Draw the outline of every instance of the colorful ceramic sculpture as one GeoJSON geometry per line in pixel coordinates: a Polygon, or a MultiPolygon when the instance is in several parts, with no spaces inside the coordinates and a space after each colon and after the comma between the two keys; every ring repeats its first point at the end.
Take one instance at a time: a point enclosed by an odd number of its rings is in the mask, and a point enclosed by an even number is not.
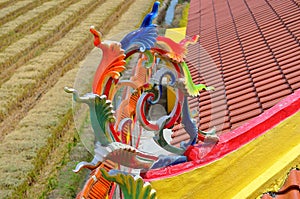
{"type": "MultiPolygon", "coordinates": [[[[187,161],[188,149],[196,143],[200,132],[190,115],[188,103],[188,96],[197,96],[201,90],[210,90],[214,89],[201,84],[195,85],[192,80],[188,67],[185,61],[188,45],[196,43],[199,36],[183,40],[177,43],[169,38],[158,36],[158,31],[156,25],[152,24],[152,20],[157,16],[159,2],[155,2],[152,11],[144,19],[139,29],[128,34],[119,42],[107,42],[101,40],[101,34],[92,27],[89,29],[94,36],[94,46],[102,50],[102,59],[95,73],[91,92],[80,97],[76,89],[65,88],[65,92],[72,93],[74,101],[87,104],[90,111],[90,118],[95,137],[95,154],[92,162],[80,162],[74,171],[79,172],[82,168],[87,168],[93,171],[83,191],[79,194],[77,198],[113,198],[117,183],[123,192],[119,197],[130,198],[156,198],[155,192],[149,183],[145,183],[140,176],[150,170],[169,166],[187,161]],[[149,110],[152,105],[159,104],[166,86],[173,91],[176,97],[173,110],[154,121],[149,119],[149,110]],[[190,138],[188,142],[183,142],[180,147],[170,145],[164,136],[164,129],[170,129],[180,121],[190,138]],[[153,140],[170,155],[155,154],[139,150],[140,139],[145,130],[154,132],[153,140]],[[124,78],[123,73],[127,70],[131,70],[132,76],[124,78]],[[117,93],[122,95],[122,100],[117,102],[116,97],[117,93]],[[101,183],[93,189],[93,183],[101,183]]],[[[214,130],[209,134],[214,135],[214,130]]]]}

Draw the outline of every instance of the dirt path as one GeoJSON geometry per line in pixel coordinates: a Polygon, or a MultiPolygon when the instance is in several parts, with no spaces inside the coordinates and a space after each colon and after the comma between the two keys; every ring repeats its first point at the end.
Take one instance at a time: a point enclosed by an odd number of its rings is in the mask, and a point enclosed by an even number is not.
{"type": "Polygon", "coordinates": [[[93,48],[93,39],[88,29],[92,24],[108,38],[120,31],[136,28],[140,23],[142,18],[151,8],[153,1],[135,0],[102,0],[94,1],[78,0],[68,1],[58,0],[49,2],[45,1],[28,1],[23,4],[18,1],[9,1],[1,0],[0,5],[1,10],[9,10],[10,6],[13,11],[7,11],[0,20],[1,39],[5,40],[0,50],[0,164],[0,198],[73,198],[77,192],[82,176],[71,174],[65,177],[65,173],[76,166],[75,162],[85,160],[88,155],[84,147],[80,144],[74,128],[71,104],[71,96],[63,92],[63,86],[72,86],[81,62],[93,48]],[[30,28],[32,24],[39,24],[39,27],[30,28]],[[36,9],[45,4],[50,7],[45,6],[41,9],[36,9]],[[67,181],[68,186],[64,187],[67,181]]]}

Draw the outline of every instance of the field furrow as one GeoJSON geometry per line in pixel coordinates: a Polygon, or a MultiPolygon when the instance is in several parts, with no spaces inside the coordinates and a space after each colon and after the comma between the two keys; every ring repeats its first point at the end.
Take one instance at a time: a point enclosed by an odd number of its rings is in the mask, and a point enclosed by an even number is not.
{"type": "Polygon", "coordinates": [[[14,72],[20,65],[24,65],[27,61],[36,56],[53,44],[56,41],[62,38],[69,30],[80,22],[85,16],[99,5],[102,1],[86,0],[82,0],[78,2],[69,6],[60,14],[55,16],[41,26],[39,30],[33,33],[26,36],[7,47],[4,51],[0,53],[0,86],[8,79],[9,79],[14,72]]]}
{"type": "Polygon", "coordinates": [[[6,8],[1,9],[0,18],[0,23],[1,25],[9,21],[10,21],[19,16],[36,7],[49,0],[34,0],[36,1],[28,0],[23,0],[25,1],[20,1],[15,3],[15,4],[8,6],[4,7],[6,8]]]}
{"type": "MultiPolygon", "coordinates": [[[[90,14],[77,26],[73,28],[61,39],[56,42],[48,49],[40,55],[31,60],[26,64],[21,67],[14,72],[13,76],[0,87],[0,122],[5,123],[4,119],[10,115],[10,113],[13,109],[18,110],[24,103],[24,99],[29,100],[35,92],[33,92],[44,84],[48,84],[49,81],[56,78],[64,72],[70,69],[74,63],[84,57],[92,48],[91,44],[91,35],[88,30],[91,23],[97,27],[103,27],[103,32],[113,26],[114,22],[116,22],[118,17],[130,4],[126,4],[121,0],[113,0],[111,1],[107,1],[103,4],[99,6],[90,14]]],[[[32,99],[33,103],[36,99],[32,99]]]]}
{"type": "MultiPolygon", "coordinates": [[[[15,187],[19,187],[19,191],[26,188],[27,180],[31,183],[33,183],[38,171],[55,143],[56,139],[62,136],[61,134],[64,126],[65,126],[72,115],[71,110],[71,101],[68,94],[64,93],[62,89],[64,85],[68,85],[69,83],[76,74],[76,69],[69,72],[57,82],[56,86],[43,96],[38,105],[34,109],[30,110],[28,114],[19,124],[15,130],[5,137],[5,139],[0,146],[0,162],[5,162],[7,163],[0,166],[0,174],[3,180],[0,181],[0,190],[6,189],[12,192],[15,187]],[[43,146],[47,146],[44,150],[40,150],[43,146]],[[62,93],[59,95],[55,94],[57,93],[62,93]],[[35,159],[38,155],[39,159],[35,159]]],[[[5,196],[1,195],[0,198],[6,198],[5,196]]]]}
{"type": "MultiPolygon", "coordinates": [[[[75,162],[70,162],[71,166],[65,161],[72,161],[69,154],[78,152],[87,155],[79,144],[75,147],[78,140],[75,135],[72,112],[71,96],[63,91],[63,87],[73,85],[79,66],[86,62],[81,62],[93,48],[93,37],[89,31],[89,27],[93,25],[104,34],[106,38],[110,38],[121,32],[137,28],[143,17],[151,8],[154,1],[134,0],[107,0],[103,2],[99,0],[94,2],[83,0],[66,8],[59,15],[51,17],[37,32],[44,31],[48,34],[38,38],[42,41],[35,40],[36,44],[30,43],[29,48],[36,48],[40,50],[33,58],[15,68],[9,79],[0,86],[0,162],[6,162],[0,165],[0,199],[5,198],[73,198],[78,191],[76,187],[64,187],[67,183],[78,186],[77,179],[64,173],[75,167],[75,162]],[[54,40],[43,47],[42,40],[54,40]]],[[[77,161],[86,160],[83,156],[77,155],[77,161]]],[[[32,51],[25,52],[25,57],[32,51]]],[[[25,41],[19,45],[27,45],[25,41]]],[[[34,40],[34,36],[28,37],[34,40]]]]}
{"type": "Polygon", "coordinates": [[[0,9],[4,8],[18,1],[19,0],[0,0],[0,9]]]}
{"type": "Polygon", "coordinates": [[[73,3],[79,0],[58,0],[46,2],[39,6],[27,12],[11,21],[4,24],[0,27],[0,51],[4,50],[8,45],[21,38],[28,34],[32,33],[38,30],[42,25],[44,23],[51,18],[56,15],[63,11],[65,8],[73,3]]]}
{"type": "Polygon", "coordinates": [[[21,28],[18,28],[25,25],[28,21],[34,20],[33,19],[38,17],[41,14],[45,13],[51,9],[56,7],[65,0],[56,0],[58,1],[47,2],[38,7],[37,7],[34,9],[29,11],[21,16],[20,16],[12,21],[10,21],[6,23],[1,25],[0,30],[0,37],[2,37],[6,35],[11,34],[17,29],[17,30],[21,28]]]}
{"type": "Polygon", "coordinates": [[[11,15],[21,8],[23,8],[27,6],[33,2],[29,0],[27,1],[23,1],[17,2],[17,3],[5,8],[1,10],[0,15],[0,24],[1,24],[5,23],[3,22],[3,18],[8,17],[10,15],[11,15]]]}

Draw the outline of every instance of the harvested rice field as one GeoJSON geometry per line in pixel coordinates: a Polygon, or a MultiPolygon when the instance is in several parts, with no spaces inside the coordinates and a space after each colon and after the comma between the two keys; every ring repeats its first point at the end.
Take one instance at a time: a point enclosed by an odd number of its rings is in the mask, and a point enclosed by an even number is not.
{"type": "Polygon", "coordinates": [[[74,83],[78,70],[94,47],[92,34],[88,31],[91,24],[103,33],[104,38],[110,38],[123,31],[136,29],[145,15],[151,8],[154,1],[137,0],[0,0],[0,180],[0,199],[5,198],[74,198],[84,182],[86,176],[84,172],[77,174],[71,172],[79,161],[87,161],[92,157],[79,140],[73,120],[72,107],[72,99],[70,95],[64,92],[63,88],[67,86],[71,87],[74,83]]]}

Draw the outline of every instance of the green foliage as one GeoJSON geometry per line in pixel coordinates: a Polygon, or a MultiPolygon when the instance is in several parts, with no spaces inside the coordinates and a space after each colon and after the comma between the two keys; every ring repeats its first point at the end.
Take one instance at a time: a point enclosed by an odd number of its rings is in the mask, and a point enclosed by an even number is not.
{"type": "Polygon", "coordinates": [[[179,27],[186,27],[187,25],[188,19],[188,15],[190,4],[186,4],[186,5],[183,10],[182,13],[182,17],[179,23],[179,27]]]}
{"type": "Polygon", "coordinates": [[[78,140],[72,144],[65,147],[71,147],[69,152],[64,158],[61,163],[61,166],[57,168],[58,173],[54,180],[48,180],[48,188],[54,185],[53,182],[56,182],[56,186],[54,190],[50,189],[46,190],[44,194],[42,194],[41,198],[46,198],[51,199],[62,198],[66,199],[70,198],[75,198],[80,188],[84,183],[85,178],[89,170],[84,170],[79,173],[75,173],[72,171],[74,167],[78,162],[74,160],[86,159],[90,160],[92,158],[90,154],[86,151],[81,142],[78,140]]]}
{"type": "Polygon", "coordinates": [[[57,187],[58,183],[56,178],[52,177],[51,176],[48,180],[48,189],[51,190],[55,189],[57,187]]]}
{"type": "Polygon", "coordinates": [[[190,0],[179,0],[178,3],[179,4],[184,4],[182,3],[188,2],[189,4],[190,0]]]}

